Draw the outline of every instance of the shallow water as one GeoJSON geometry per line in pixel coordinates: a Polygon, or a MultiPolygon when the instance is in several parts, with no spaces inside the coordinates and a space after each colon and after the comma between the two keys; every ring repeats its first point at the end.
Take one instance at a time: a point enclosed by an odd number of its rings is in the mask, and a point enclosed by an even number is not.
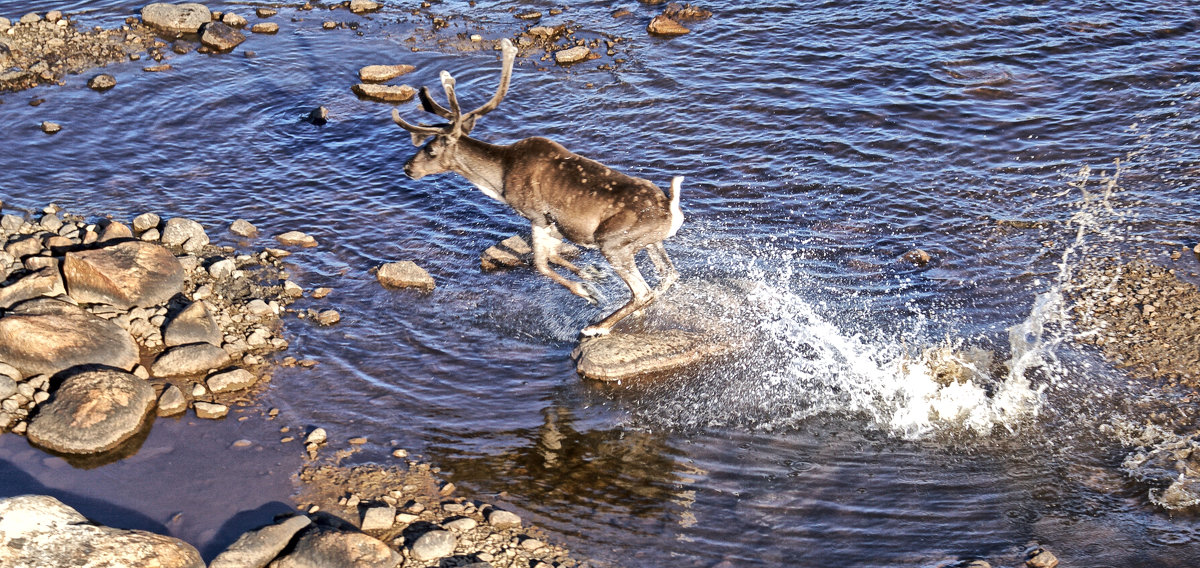
{"type": "MultiPolygon", "coordinates": [[[[615,71],[588,62],[566,69],[520,58],[509,95],[474,131],[479,138],[501,143],[537,134],[665,187],[672,175],[684,175],[685,226],[667,247],[684,275],[677,294],[718,286],[745,291],[745,304],[729,316],[756,338],[753,350],[700,369],[647,381],[601,385],[578,378],[569,357],[576,331],[623,297],[615,278],[602,283],[610,303],[595,309],[530,271],[479,272],[479,251],[528,225],[454,176],[407,180],[400,167],[414,149],[389,119],[390,106],[357,99],[349,90],[361,65],[400,62],[418,66],[405,83],[435,86],[440,69],[454,73],[464,105],[480,104],[494,89],[499,62],[493,53],[458,49],[457,33],[509,36],[522,25],[507,10],[554,7],[546,2],[435,3],[452,27],[433,34],[407,3],[359,18],[344,11],[280,9],[278,36],[253,35],[231,55],[171,54],[169,73],[143,73],[144,60],[110,66],[119,86],[103,94],[86,89],[87,74],[68,78],[67,85],[0,95],[0,196],[6,208],[33,209],[53,202],[74,213],[127,219],[146,210],[198,219],[219,243],[271,247],[271,235],[300,228],[322,244],[292,256],[291,275],[307,289],[330,285],[333,295],[297,307],[336,308],[343,320],[331,328],[289,319],[290,355],[320,360],[315,369],[281,369],[246,421],[159,420],[138,455],[114,464],[81,471],[29,448],[22,437],[0,435],[1,494],[46,490],[102,522],[165,531],[194,543],[209,559],[239,533],[285,508],[303,448],[278,443],[278,427],[325,426],[335,449],[357,435],[371,440],[350,462],[386,461],[393,441],[427,457],[465,492],[515,507],[578,553],[603,565],[935,565],[976,556],[1013,566],[1028,541],[1039,541],[1072,564],[1187,566],[1200,550],[1200,525],[1191,513],[1164,514],[1118,468],[1126,450],[1099,426],[1149,420],[1164,409],[1192,407],[1130,381],[1069,341],[1061,325],[1060,285],[1083,254],[1140,249],[1164,254],[1200,236],[1197,9],[1176,2],[1078,3],[1068,7],[1019,3],[698,3],[716,14],[679,39],[646,38],[643,27],[655,10],[633,3],[579,3],[541,23],[574,22],[583,37],[622,36],[615,71]],[[940,344],[995,353],[968,384],[942,388],[919,353],[940,344]],[[432,294],[382,289],[367,271],[383,261],[417,259],[439,282],[432,294]],[[264,237],[241,243],[223,229],[237,217],[253,221],[264,237]],[[330,108],[330,122],[318,128],[300,119],[318,104],[330,108]],[[925,268],[897,260],[916,247],[933,256],[925,268]],[[324,19],[359,22],[358,30],[322,30],[324,19]],[[1101,200],[1118,161],[1122,172],[1113,195],[1101,200]],[[42,119],[64,125],[53,137],[37,129],[42,119]],[[617,5],[634,10],[631,19],[610,18],[617,5]],[[250,450],[229,448],[241,437],[257,442],[250,450]],[[275,422],[261,416],[269,406],[283,409],[275,422]]],[[[89,24],[114,25],[141,4],[107,0],[56,5],[89,24]]],[[[19,18],[27,4],[0,0],[0,15],[19,18]]],[[[250,17],[254,5],[212,4],[250,17]]],[[[1181,274],[1200,270],[1193,256],[1183,257],[1181,274]]],[[[410,121],[421,115],[410,103],[400,107],[410,121]]]]}

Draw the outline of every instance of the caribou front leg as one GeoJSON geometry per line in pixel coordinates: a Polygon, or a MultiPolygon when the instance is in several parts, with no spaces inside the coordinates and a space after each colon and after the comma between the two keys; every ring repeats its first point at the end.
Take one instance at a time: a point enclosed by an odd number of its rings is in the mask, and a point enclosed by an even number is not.
{"type": "MultiPolygon", "coordinates": [[[[531,232],[534,264],[537,271],[557,283],[565,287],[574,294],[594,304],[600,303],[597,296],[587,284],[565,278],[550,268],[549,262],[552,257],[558,257],[557,248],[562,240],[556,236],[557,230],[548,223],[533,222],[531,232]]],[[[568,262],[568,268],[578,273],[579,269],[568,262]]]]}

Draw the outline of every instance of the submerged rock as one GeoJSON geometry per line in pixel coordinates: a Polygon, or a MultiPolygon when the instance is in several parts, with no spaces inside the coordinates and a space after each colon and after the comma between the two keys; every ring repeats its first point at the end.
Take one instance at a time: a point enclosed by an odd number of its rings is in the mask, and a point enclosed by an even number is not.
{"type": "Polygon", "coordinates": [[[93,90],[104,91],[113,88],[116,84],[116,80],[112,75],[106,74],[99,74],[88,80],[87,86],[93,90]]]}
{"type": "Polygon", "coordinates": [[[94,454],[115,448],[138,432],[153,409],[156,401],[154,390],[148,382],[129,373],[106,369],[83,372],[65,380],[48,403],[41,406],[29,426],[27,434],[31,442],[57,452],[69,454],[94,454]]]}
{"type": "Polygon", "coordinates": [[[147,306],[162,303],[181,290],[184,282],[184,269],[175,256],[161,246],[141,241],[123,241],[103,248],[66,253],[63,262],[63,273],[69,294],[76,302],[109,304],[122,309],[127,309],[134,306],[147,306]]]}
{"type": "Polygon", "coordinates": [[[15,567],[68,566],[95,567],[113,567],[204,568],[203,558],[193,546],[177,539],[144,531],[116,529],[92,524],[82,515],[53,497],[38,495],[21,495],[0,500],[0,564],[15,567]]]}
{"type": "Polygon", "coordinates": [[[557,51],[554,54],[555,60],[558,64],[562,65],[580,62],[589,59],[591,55],[590,49],[586,46],[576,46],[570,48],[557,51]]]}
{"type": "Polygon", "coordinates": [[[62,370],[79,365],[102,365],[128,370],[138,362],[138,348],[132,337],[115,323],[95,316],[76,306],[56,299],[40,298],[17,304],[0,319],[0,359],[18,369],[25,376],[40,374],[52,375],[62,370]]]}
{"type": "Polygon", "coordinates": [[[300,231],[288,231],[275,237],[278,242],[285,246],[298,246],[306,248],[316,247],[318,244],[317,240],[312,236],[300,231]]]}

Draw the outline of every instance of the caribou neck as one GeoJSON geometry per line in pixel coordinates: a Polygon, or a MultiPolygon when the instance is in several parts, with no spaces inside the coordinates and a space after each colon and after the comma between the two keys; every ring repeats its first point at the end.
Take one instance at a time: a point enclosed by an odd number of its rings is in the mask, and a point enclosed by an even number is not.
{"type": "Polygon", "coordinates": [[[459,138],[454,158],[454,171],[465,178],[487,195],[504,202],[504,167],[500,160],[505,147],[477,140],[464,135],[459,138]]]}

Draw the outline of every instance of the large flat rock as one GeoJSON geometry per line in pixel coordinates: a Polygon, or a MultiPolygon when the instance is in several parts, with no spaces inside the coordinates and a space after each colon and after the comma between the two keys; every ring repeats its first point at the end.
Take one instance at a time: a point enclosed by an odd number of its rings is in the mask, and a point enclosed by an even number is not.
{"type": "Polygon", "coordinates": [[[241,568],[265,566],[287,547],[297,532],[308,527],[312,523],[307,516],[295,516],[279,523],[245,533],[210,563],[209,568],[241,568]]]}
{"type": "Polygon", "coordinates": [[[75,510],[52,497],[41,495],[22,495],[0,499],[0,565],[9,568],[25,568],[66,566],[86,568],[133,567],[183,568],[205,568],[200,553],[191,545],[178,539],[144,531],[116,529],[92,524],[75,510]]]}
{"type": "Polygon", "coordinates": [[[68,454],[95,454],[115,448],[138,432],[153,409],[156,399],[153,387],[146,381],[129,373],[107,369],[85,371],[67,378],[55,393],[53,398],[40,408],[28,427],[27,435],[34,444],[56,452],[68,454]]]}
{"type": "Polygon", "coordinates": [[[156,377],[170,377],[205,374],[213,370],[224,368],[232,363],[232,359],[224,349],[207,343],[194,343],[169,348],[158,356],[151,366],[151,374],[156,377]]]}
{"type": "Polygon", "coordinates": [[[49,297],[66,294],[65,288],[60,274],[56,266],[46,266],[30,273],[7,286],[0,288],[0,309],[6,309],[23,301],[40,297],[49,297]]]}
{"type": "Polygon", "coordinates": [[[18,303],[0,319],[0,359],[18,369],[23,375],[52,374],[74,366],[93,364],[129,370],[138,362],[139,350],[130,334],[113,322],[97,317],[77,306],[56,299],[41,298],[18,303]]]}
{"type": "Polygon", "coordinates": [[[68,293],[76,302],[109,304],[122,309],[138,306],[150,306],[163,303],[181,290],[184,282],[184,268],[171,252],[161,246],[141,241],[124,241],[97,249],[69,252],[64,257],[62,269],[68,293]]]}
{"type": "Polygon", "coordinates": [[[747,335],[753,331],[742,329],[746,299],[754,283],[728,282],[682,281],[678,283],[661,298],[646,308],[643,314],[632,316],[618,323],[609,335],[583,339],[571,355],[576,360],[578,373],[585,378],[607,381],[616,381],[643,375],[667,372],[692,367],[737,351],[748,344],[747,335]]]}
{"type": "Polygon", "coordinates": [[[673,330],[650,332],[616,332],[607,336],[583,339],[573,355],[577,362],[577,371],[585,378],[609,381],[620,380],[640,375],[662,372],[690,366],[709,358],[732,351],[736,346],[732,343],[705,333],[673,330]]]}

